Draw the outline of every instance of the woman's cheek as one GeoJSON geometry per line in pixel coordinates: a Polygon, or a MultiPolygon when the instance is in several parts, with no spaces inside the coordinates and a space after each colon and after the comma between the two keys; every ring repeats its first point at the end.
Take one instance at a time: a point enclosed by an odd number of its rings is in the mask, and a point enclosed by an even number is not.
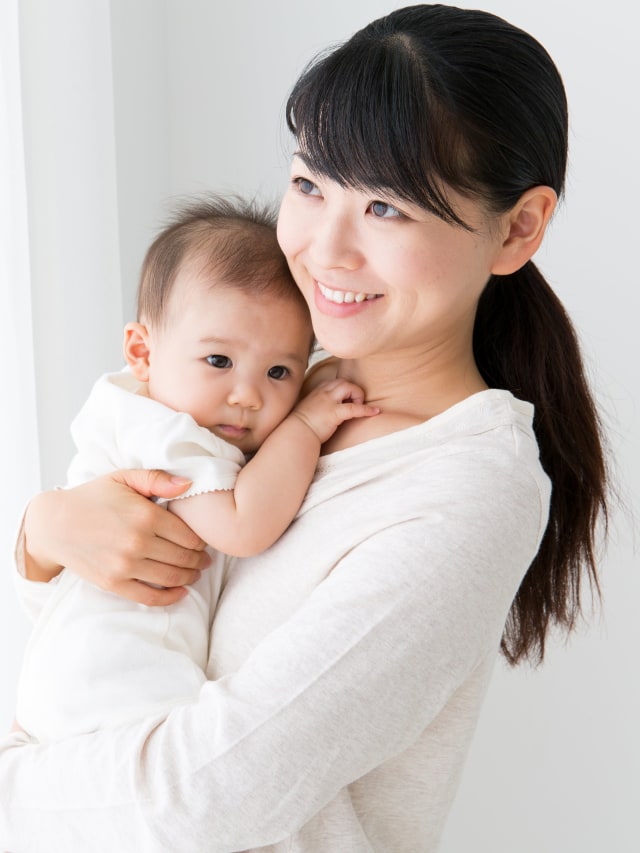
{"type": "Polygon", "coordinates": [[[278,218],[276,234],[279,245],[285,256],[290,257],[292,250],[292,236],[293,216],[291,210],[291,204],[286,195],[281,204],[278,218]]]}
{"type": "Polygon", "coordinates": [[[314,218],[311,208],[311,200],[294,195],[293,190],[285,195],[281,204],[277,225],[277,237],[279,245],[286,257],[290,261],[306,249],[310,241],[310,236],[313,232],[314,218]]]}

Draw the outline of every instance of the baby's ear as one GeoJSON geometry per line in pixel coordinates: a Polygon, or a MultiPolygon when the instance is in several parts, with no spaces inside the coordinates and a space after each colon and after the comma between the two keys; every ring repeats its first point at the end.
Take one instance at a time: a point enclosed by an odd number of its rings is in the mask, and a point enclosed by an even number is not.
{"type": "Polygon", "coordinates": [[[541,243],[557,202],[557,195],[552,188],[545,186],[536,186],[525,192],[513,209],[507,215],[507,226],[506,237],[491,269],[492,273],[498,275],[508,275],[521,268],[535,254],[541,243]]]}
{"type": "Polygon", "coordinates": [[[143,382],[147,382],[149,378],[150,352],[150,337],[147,327],[139,323],[130,323],[125,326],[123,348],[125,358],[135,378],[143,382]]]}

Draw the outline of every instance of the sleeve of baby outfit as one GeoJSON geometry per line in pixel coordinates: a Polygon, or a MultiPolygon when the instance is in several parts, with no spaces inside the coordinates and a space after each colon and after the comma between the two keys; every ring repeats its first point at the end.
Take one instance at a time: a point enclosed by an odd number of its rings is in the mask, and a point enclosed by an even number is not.
{"type": "Polygon", "coordinates": [[[350,551],[289,620],[266,637],[236,673],[205,685],[197,703],[174,710],[165,721],[152,720],[113,732],[101,732],[44,747],[14,735],[0,744],[0,834],[9,850],[53,853],[83,848],[95,851],[131,850],[222,853],[274,843],[300,828],[344,787],[411,745],[445,705],[455,690],[497,645],[514,586],[514,565],[532,558],[531,506],[538,496],[531,482],[494,499],[471,475],[443,495],[445,511],[385,528],[350,551]]]}
{"type": "Polygon", "coordinates": [[[77,450],[68,472],[68,485],[75,485],[118,468],[162,469],[192,480],[192,485],[182,498],[210,491],[232,489],[245,458],[240,450],[217,437],[207,429],[198,425],[190,415],[175,411],[153,400],[126,389],[136,387],[130,376],[124,373],[103,376],[95,385],[88,400],[72,424],[71,431],[77,450]]]}
{"type": "Polygon", "coordinates": [[[159,468],[190,479],[193,484],[179,499],[211,491],[233,489],[239,472],[244,463],[244,456],[239,449],[220,439],[208,430],[198,425],[190,416],[183,413],[171,412],[163,422],[158,424],[141,449],[139,467],[150,468],[159,468]]]}

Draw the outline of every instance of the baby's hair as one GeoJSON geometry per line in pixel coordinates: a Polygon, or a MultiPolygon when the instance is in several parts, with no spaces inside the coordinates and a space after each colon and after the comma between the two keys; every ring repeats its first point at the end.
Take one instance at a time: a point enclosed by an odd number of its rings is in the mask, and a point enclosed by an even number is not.
{"type": "Polygon", "coordinates": [[[166,321],[169,299],[178,273],[187,263],[196,265],[197,273],[212,278],[212,284],[231,285],[247,293],[292,299],[308,314],[307,306],[291,274],[276,237],[277,212],[274,207],[232,196],[207,195],[185,201],[177,208],[170,221],[150,246],[143,262],[138,293],[137,320],[158,327],[166,321]]]}

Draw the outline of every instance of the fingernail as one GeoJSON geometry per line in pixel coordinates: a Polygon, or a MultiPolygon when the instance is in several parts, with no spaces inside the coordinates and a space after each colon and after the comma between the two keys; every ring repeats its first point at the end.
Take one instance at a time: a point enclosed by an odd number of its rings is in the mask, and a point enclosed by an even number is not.
{"type": "Polygon", "coordinates": [[[170,478],[171,482],[176,484],[183,485],[192,482],[189,478],[187,478],[180,476],[175,475],[170,478]]]}

